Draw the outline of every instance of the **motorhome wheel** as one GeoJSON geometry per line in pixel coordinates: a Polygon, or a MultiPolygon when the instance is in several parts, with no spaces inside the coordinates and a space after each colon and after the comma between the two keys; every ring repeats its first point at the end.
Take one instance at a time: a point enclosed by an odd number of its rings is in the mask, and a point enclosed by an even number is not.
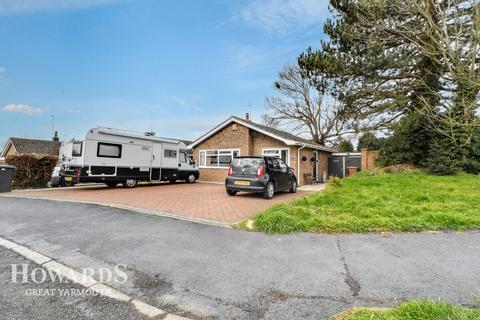
{"type": "Polygon", "coordinates": [[[190,174],[187,179],[187,182],[190,183],[195,183],[196,179],[196,178],[194,174],[190,174]]]}
{"type": "Polygon", "coordinates": [[[136,179],[130,178],[132,179],[128,179],[124,181],[123,186],[126,188],[133,188],[137,186],[138,181],[136,179]]]}

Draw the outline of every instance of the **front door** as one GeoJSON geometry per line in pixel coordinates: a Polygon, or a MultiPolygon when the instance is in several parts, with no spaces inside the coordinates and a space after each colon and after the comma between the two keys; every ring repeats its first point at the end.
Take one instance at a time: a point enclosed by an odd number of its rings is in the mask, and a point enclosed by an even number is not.
{"type": "Polygon", "coordinates": [[[313,168],[312,173],[313,171],[313,181],[317,181],[318,179],[318,153],[317,151],[313,151],[313,168]]]}
{"type": "Polygon", "coordinates": [[[157,143],[153,143],[152,152],[151,164],[150,179],[152,181],[160,181],[161,179],[162,154],[162,145],[157,143]]]}

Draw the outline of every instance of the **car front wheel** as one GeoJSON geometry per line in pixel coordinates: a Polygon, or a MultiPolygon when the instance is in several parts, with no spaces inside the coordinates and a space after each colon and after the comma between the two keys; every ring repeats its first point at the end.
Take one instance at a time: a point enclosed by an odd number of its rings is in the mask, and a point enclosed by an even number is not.
{"type": "Polygon", "coordinates": [[[297,191],[297,184],[296,180],[293,180],[292,183],[291,189],[289,190],[291,194],[292,193],[296,193],[297,191]]]}
{"type": "Polygon", "coordinates": [[[274,184],[272,182],[268,182],[266,187],[265,188],[265,192],[264,190],[263,197],[266,199],[272,199],[274,195],[275,190],[274,189],[274,184]]]}
{"type": "Polygon", "coordinates": [[[237,193],[237,191],[229,190],[227,190],[227,194],[230,196],[235,196],[237,193]]]}

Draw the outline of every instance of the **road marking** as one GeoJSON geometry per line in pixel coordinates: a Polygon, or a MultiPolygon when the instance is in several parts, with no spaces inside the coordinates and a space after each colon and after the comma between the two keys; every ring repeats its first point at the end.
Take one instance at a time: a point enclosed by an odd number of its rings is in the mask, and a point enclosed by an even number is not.
{"type": "Polygon", "coordinates": [[[131,301],[132,299],[131,297],[119,291],[101,283],[97,283],[90,287],[90,289],[104,296],[117,300],[127,302],[131,301]]]}
{"type": "MultiPolygon", "coordinates": [[[[165,311],[161,310],[143,302],[135,299],[134,298],[131,302],[139,312],[147,316],[152,318],[161,315],[165,315],[166,313],[165,311]]],[[[181,319],[186,319],[184,318],[178,318],[181,319]]]]}
{"type": "Polygon", "coordinates": [[[12,242],[2,238],[0,238],[0,246],[2,246],[8,249],[12,249],[18,246],[16,243],[12,242]]]}
{"type": "Polygon", "coordinates": [[[97,281],[93,278],[85,275],[50,258],[38,252],[25,247],[9,240],[0,237],[0,246],[13,251],[34,262],[40,265],[44,268],[68,279],[72,282],[80,285],[98,293],[103,296],[116,300],[129,303],[141,314],[151,318],[159,316],[166,316],[162,319],[175,320],[190,320],[187,318],[171,314],[170,314],[163,310],[136,299],[111,287],[97,281]]]}
{"type": "Polygon", "coordinates": [[[38,264],[41,265],[52,260],[52,259],[46,256],[22,246],[17,246],[12,248],[12,250],[23,256],[28,259],[33,261],[38,264]]]}
{"type": "Polygon", "coordinates": [[[75,271],[75,270],[55,261],[51,261],[42,265],[45,269],[50,270],[70,280],[75,283],[79,284],[87,288],[92,286],[98,282],[91,277],[85,275],[79,272],[75,271]]]}

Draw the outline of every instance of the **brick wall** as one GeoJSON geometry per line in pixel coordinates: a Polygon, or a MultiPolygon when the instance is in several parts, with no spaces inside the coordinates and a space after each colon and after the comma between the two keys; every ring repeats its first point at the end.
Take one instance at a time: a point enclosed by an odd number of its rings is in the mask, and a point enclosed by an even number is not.
{"type": "Polygon", "coordinates": [[[10,145],[10,146],[6,153],[5,152],[5,157],[9,156],[13,156],[17,154],[14,146],[12,145],[10,145]]]}
{"type": "MultiPolygon", "coordinates": [[[[252,148],[252,144],[250,132],[248,128],[238,124],[232,123],[193,148],[193,156],[199,166],[200,162],[199,159],[199,150],[220,149],[240,149],[240,155],[250,155],[252,148]]],[[[205,181],[210,181],[223,182],[228,172],[228,168],[200,168],[200,180],[205,181]]]]}
{"type": "Polygon", "coordinates": [[[371,170],[376,168],[377,167],[376,162],[379,156],[380,151],[376,150],[375,151],[366,149],[361,149],[361,160],[362,170],[370,169],[371,170]]]}

